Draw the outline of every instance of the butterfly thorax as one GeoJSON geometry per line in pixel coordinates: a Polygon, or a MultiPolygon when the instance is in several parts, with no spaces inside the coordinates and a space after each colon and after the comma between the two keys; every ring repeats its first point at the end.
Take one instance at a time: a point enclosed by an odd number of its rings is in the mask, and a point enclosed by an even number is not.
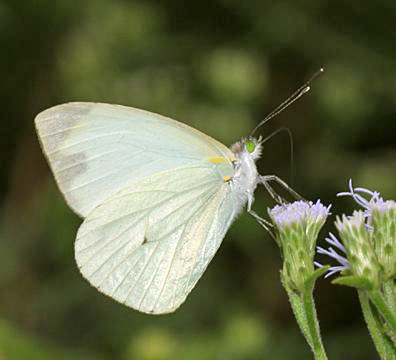
{"type": "Polygon", "coordinates": [[[255,139],[243,139],[236,143],[231,147],[236,159],[234,163],[235,173],[232,178],[231,185],[235,193],[239,203],[240,208],[242,209],[249,197],[253,197],[254,191],[257,185],[259,176],[255,162],[261,155],[261,143],[255,139]]]}

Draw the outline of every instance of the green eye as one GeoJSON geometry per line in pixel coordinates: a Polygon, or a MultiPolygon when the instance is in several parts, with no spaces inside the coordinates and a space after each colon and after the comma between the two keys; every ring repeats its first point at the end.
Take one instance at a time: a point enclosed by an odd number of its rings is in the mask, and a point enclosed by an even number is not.
{"type": "Polygon", "coordinates": [[[256,145],[253,141],[247,140],[245,143],[246,150],[250,153],[252,153],[255,149],[256,145]]]}

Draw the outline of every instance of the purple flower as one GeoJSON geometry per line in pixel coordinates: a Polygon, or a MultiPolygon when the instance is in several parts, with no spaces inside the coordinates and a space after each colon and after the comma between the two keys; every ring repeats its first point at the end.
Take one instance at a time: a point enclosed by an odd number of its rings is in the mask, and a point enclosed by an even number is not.
{"type": "Polygon", "coordinates": [[[282,273],[289,286],[299,291],[303,291],[306,282],[314,272],[314,267],[313,258],[315,254],[315,248],[318,234],[330,212],[330,206],[326,207],[319,200],[314,203],[310,201],[296,201],[290,204],[278,205],[269,210],[269,214],[275,226],[276,234],[276,239],[282,251],[284,261],[282,273]]]}
{"type": "MultiPolygon", "coordinates": [[[[396,274],[396,202],[392,200],[385,200],[381,197],[379,192],[373,191],[360,187],[354,188],[350,179],[348,192],[341,192],[336,196],[351,196],[363,209],[355,212],[350,216],[343,215],[337,218],[335,224],[342,240],[342,244],[332,233],[326,240],[331,246],[327,249],[320,247],[317,248],[317,253],[329,256],[337,261],[338,265],[331,267],[327,273],[326,277],[334,274],[338,272],[347,271],[353,275],[364,276],[368,278],[371,282],[377,282],[380,271],[383,278],[393,278],[396,274]]],[[[321,263],[314,263],[321,268],[321,263]]]]}
{"type": "Polygon", "coordinates": [[[270,215],[275,224],[280,228],[290,225],[293,223],[299,223],[303,222],[308,223],[320,223],[324,221],[330,213],[331,204],[326,208],[318,199],[316,203],[300,200],[289,204],[283,205],[277,205],[270,210],[270,215]]]}

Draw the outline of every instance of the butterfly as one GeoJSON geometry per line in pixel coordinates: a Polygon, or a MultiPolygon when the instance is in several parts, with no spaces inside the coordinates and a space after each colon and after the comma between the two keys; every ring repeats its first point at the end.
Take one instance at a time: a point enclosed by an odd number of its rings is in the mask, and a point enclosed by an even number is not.
{"type": "MultiPolygon", "coordinates": [[[[145,313],[160,314],[173,312],[183,303],[202,275],[218,249],[228,229],[244,207],[264,228],[269,229],[272,225],[253,211],[254,191],[260,182],[278,202],[283,202],[268,183],[275,181],[296,196],[300,196],[274,175],[260,176],[255,165],[262,152],[262,138],[247,137],[237,142],[229,148],[216,140],[185,124],[154,113],[130,107],[100,103],[72,102],[48,108],[36,116],[35,124],[40,143],[59,188],[71,209],[83,219],[75,240],[75,260],[82,275],[101,292],[121,303],[145,313]]],[[[262,121],[256,129],[310,89],[306,83],[262,121]]]]}

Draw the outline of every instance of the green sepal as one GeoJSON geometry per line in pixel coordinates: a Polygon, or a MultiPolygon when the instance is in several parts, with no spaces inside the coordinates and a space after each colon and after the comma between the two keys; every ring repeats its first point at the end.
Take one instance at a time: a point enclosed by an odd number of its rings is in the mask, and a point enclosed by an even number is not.
{"type": "Polygon", "coordinates": [[[371,290],[373,287],[372,283],[365,277],[354,275],[350,276],[342,276],[337,278],[332,281],[332,284],[343,285],[353,287],[358,289],[362,289],[371,290]]]}

